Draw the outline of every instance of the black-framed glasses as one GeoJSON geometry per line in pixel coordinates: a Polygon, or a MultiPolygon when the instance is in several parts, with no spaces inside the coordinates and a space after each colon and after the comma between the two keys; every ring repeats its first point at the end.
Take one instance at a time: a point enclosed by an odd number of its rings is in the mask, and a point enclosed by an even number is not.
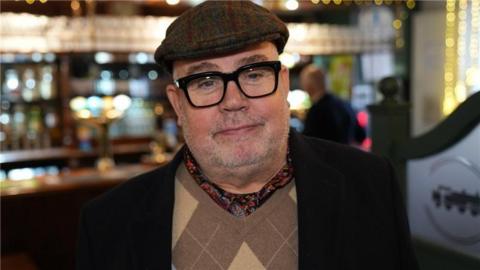
{"type": "Polygon", "coordinates": [[[191,75],[175,80],[176,86],[184,91],[190,104],[194,107],[199,108],[209,107],[221,103],[224,98],[229,80],[234,81],[242,93],[249,98],[261,98],[272,94],[276,91],[278,84],[278,75],[281,68],[281,61],[266,61],[246,65],[239,68],[235,71],[231,73],[224,73],[215,71],[209,72],[205,72],[191,75]]]}

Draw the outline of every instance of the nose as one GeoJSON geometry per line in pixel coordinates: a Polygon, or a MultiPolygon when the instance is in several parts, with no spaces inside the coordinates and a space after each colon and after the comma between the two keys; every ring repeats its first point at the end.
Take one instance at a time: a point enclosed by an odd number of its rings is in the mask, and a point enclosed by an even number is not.
{"type": "Polygon", "coordinates": [[[227,87],[225,91],[225,95],[224,98],[220,104],[219,104],[221,109],[225,111],[237,111],[244,110],[249,107],[248,106],[248,99],[242,92],[236,82],[232,80],[227,83],[227,87]]]}

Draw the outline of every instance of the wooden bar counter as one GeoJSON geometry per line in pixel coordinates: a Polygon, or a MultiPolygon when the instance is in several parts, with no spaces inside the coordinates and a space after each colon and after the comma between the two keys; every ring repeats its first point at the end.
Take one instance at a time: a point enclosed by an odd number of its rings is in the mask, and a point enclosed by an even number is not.
{"type": "Polygon", "coordinates": [[[29,180],[17,182],[4,181],[0,190],[1,208],[1,245],[2,259],[15,257],[19,254],[34,264],[35,269],[56,269],[61,270],[74,269],[75,252],[79,213],[83,205],[91,199],[136,175],[154,169],[157,165],[126,165],[117,167],[111,171],[102,174],[94,169],[85,169],[73,170],[54,177],[45,177],[34,180],[29,180]]]}

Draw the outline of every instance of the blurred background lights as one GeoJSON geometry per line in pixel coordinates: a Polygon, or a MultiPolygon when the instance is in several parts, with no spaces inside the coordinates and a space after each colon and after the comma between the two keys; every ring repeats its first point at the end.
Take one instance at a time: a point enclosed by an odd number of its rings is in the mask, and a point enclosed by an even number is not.
{"type": "Polygon", "coordinates": [[[101,98],[97,96],[91,96],[87,98],[87,105],[88,109],[93,110],[97,110],[102,108],[103,106],[103,102],[102,98],[101,98]]]}
{"type": "Polygon", "coordinates": [[[167,4],[170,5],[176,5],[180,3],[180,0],[166,0],[167,4]]]}
{"type": "Polygon", "coordinates": [[[34,178],[34,170],[30,168],[23,168],[21,169],[13,169],[8,172],[8,179],[13,181],[26,180],[34,178]]]}
{"type": "Polygon", "coordinates": [[[79,111],[86,108],[87,102],[85,97],[78,96],[80,97],[76,97],[71,100],[69,105],[71,109],[75,111],[79,111]]]}
{"type": "Polygon", "coordinates": [[[119,71],[119,78],[123,80],[129,79],[128,78],[129,74],[128,70],[124,69],[123,69],[119,71]]]}
{"type": "Polygon", "coordinates": [[[31,56],[32,60],[32,61],[37,62],[37,63],[42,61],[42,57],[43,58],[41,53],[35,52],[34,54],[33,52],[31,56]]]}
{"type": "Polygon", "coordinates": [[[158,77],[158,72],[154,70],[150,70],[147,75],[150,80],[156,80],[158,77]]]}
{"type": "Polygon", "coordinates": [[[297,53],[285,53],[287,52],[280,54],[279,58],[282,64],[289,68],[289,69],[295,66],[300,60],[300,55],[297,53]]]}
{"type": "Polygon", "coordinates": [[[108,63],[113,61],[113,55],[111,53],[103,52],[97,52],[94,57],[96,62],[100,64],[103,64],[108,63]]]}
{"type": "Polygon", "coordinates": [[[309,108],[310,108],[311,104],[310,98],[308,94],[305,91],[298,89],[289,92],[287,99],[289,104],[290,104],[290,110],[305,110],[309,108]]]}
{"type": "Polygon", "coordinates": [[[19,82],[18,77],[11,76],[7,76],[7,80],[6,83],[8,88],[11,89],[17,89],[15,88],[19,87],[19,82]]]}
{"type": "Polygon", "coordinates": [[[101,71],[100,75],[101,79],[106,80],[111,79],[112,77],[112,72],[107,70],[102,70],[104,71],[101,71]]]}
{"type": "Polygon", "coordinates": [[[44,57],[43,55],[45,61],[50,63],[55,61],[56,57],[54,53],[46,53],[45,55],[44,53],[44,57]]]}
{"type": "Polygon", "coordinates": [[[299,5],[299,2],[296,0],[287,0],[285,3],[285,8],[289,10],[294,10],[298,9],[299,5]]]}
{"type": "Polygon", "coordinates": [[[123,112],[129,108],[131,104],[131,98],[126,95],[121,94],[114,97],[113,100],[114,107],[115,109],[123,112]]]}
{"type": "Polygon", "coordinates": [[[5,113],[1,113],[3,114],[0,114],[0,123],[4,125],[8,125],[10,122],[10,115],[5,113]]]}
{"type": "Polygon", "coordinates": [[[136,54],[136,58],[135,58],[137,63],[142,64],[143,64],[147,63],[149,58],[147,54],[142,52],[136,54]]]}

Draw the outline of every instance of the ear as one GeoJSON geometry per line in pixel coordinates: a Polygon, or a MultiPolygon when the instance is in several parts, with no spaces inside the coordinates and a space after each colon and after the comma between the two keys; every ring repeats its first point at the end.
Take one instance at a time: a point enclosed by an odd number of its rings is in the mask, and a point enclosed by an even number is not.
{"type": "Polygon", "coordinates": [[[181,96],[179,95],[182,95],[181,90],[180,90],[172,84],[168,84],[166,87],[166,92],[168,99],[174,110],[177,116],[177,124],[182,127],[183,111],[183,107],[181,103],[181,96]]]}
{"type": "Polygon", "coordinates": [[[285,98],[287,97],[290,90],[289,71],[289,70],[286,66],[282,65],[279,76],[280,89],[285,97],[285,98]]]}

